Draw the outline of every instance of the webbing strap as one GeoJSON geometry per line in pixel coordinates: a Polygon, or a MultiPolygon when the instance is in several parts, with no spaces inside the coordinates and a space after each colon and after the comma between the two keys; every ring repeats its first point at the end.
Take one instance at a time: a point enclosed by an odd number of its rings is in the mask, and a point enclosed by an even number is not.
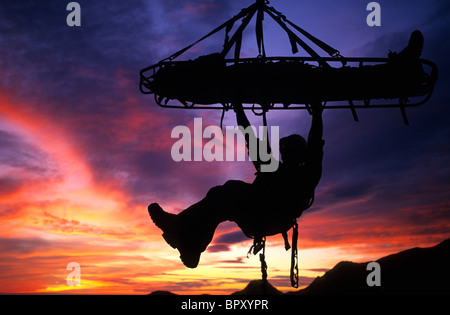
{"type": "Polygon", "coordinates": [[[320,56],[291,30],[290,30],[282,20],[280,16],[275,15],[273,12],[266,8],[266,12],[279,24],[288,35],[292,48],[292,53],[294,54],[298,52],[297,44],[299,44],[307,53],[318,61],[320,65],[324,66],[325,67],[330,67],[320,56]]]}
{"type": "Polygon", "coordinates": [[[224,23],[209,33],[190,45],[173,54],[162,61],[173,60],[200,42],[221,30],[226,28],[225,42],[222,54],[225,57],[235,42],[237,46],[235,52],[235,58],[239,59],[240,45],[243,31],[249,23],[255,13],[257,12],[256,27],[256,35],[259,55],[265,57],[265,51],[263,33],[263,28],[264,12],[268,13],[283,29],[288,35],[292,48],[294,54],[298,52],[297,44],[301,46],[312,57],[317,58],[322,66],[329,66],[326,62],[322,61],[320,56],[291,30],[287,27],[286,23],[303,35],[331,56],[335,56],[339,55],[339,51],[333,48],[290,21],[283,15],[272,7],[267,6],[266,1],[258,1],[252,5],[240,11],[241,12],[224,23]],[[244,17],[242,24],[230,40],[228,35],[232,29],[235,22],[244,17]]]}
{"type": "Polygon", "coordinates": [[[284,238],[285,247],[286,251],[290,249],[291,247],[288,240],[287,232],[285,230],[283,233],[282,231],[283,240],[284,238]]]}
{"type": "Polygon", "coordinates": [[[264,109],[263,112],[263,126],[266,127],[268,126],[267,119],[267,113],[268,109],[264,109]]]}
{"type": "Polygon", "coordinates": [[[266,54],[264,45],[263,26],[264,14],[264,10],[260,8],[258,11],[257,15],[256,24],[256,36],[259,55],[259,56],[266,57],[266,54]]]}
{"type": "Polygon", "coordinates": [[[339,51],[333,48],[327,44],[313,36],[298,26],[288,20],[286,20],[286,22],[314,43],[331,56],[335,56],[335,55],[339,54],[339,51]]]}
{"type": "Polygon", "coordinates": [[[222,56],[226,56],[230,50],[233,45],[238,42],[238,40],[242,38],[242,34],[244,30],[247,26],[251,20],[257,9],[256,4],[255,4],[245,9],[244,8],[245,14],[240,17],[245,17],[242,22],[240,26],[236,31],[232,37],[224,46],[224,48],[222,52],[222,56]]]}
{"type": "Polygon", "coordinates": [[[406,99],[404,97],[400,97],[399,101],[400,107],[401,112],[403,120],[405,124],[405,125],[409,126],[409,122],[407,116],[405,108],[406,99]]]}
{"type": "Polygon", "coordinates": [[[286,16],[282,15],[282,13],[278,11],[273,7],[268,7],[268,10],[272,11],[274,14],[278,15],[281,19],[299,32],[331,56],[335,56],[335,55],[339,54],[339,51],[330,46],[312,35],[287,19],[286,16]]]}
{"type": "Polygon", "coordinates": [[[235,51],[234,55],[235,63],[239,63],[238,62],[240,58],[240,56],[242,41],[242,32],[238,34],[236,38],[235,51]]]}
{"type": "MultiPolygon", "coordinates": [[[[171,56],[161,61],[171,60],[169,61],[171,61],[179,56],[200,42],[213,35],[219,31],[225,28],[226,28],[227,34],[228,34],[235,22],[241,18],[247,16],[250,10],[255,10],[256,4],[254,4],[245,9],[241,10],[241,12],[212,31],[198,40],[192,44],[171,55],[171,56]]],[[[227,44],[227,39],[225,42],[225,47],[227,44]]]]}

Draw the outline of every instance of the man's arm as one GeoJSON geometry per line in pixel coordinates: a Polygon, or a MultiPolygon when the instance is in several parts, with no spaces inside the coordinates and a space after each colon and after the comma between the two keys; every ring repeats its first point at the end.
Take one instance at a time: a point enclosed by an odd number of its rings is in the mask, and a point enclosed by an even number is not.
{"type": "Polygon", "coordinates": [[[320,102],[316,102],[312,104],[311,103],[312,115],[312,122],[310,130],[308,137],[308,144],[309,144],[313,145],[318,144],[322,145],[323,129],[323,124],[322,117],[323,107],[321,103],[320,102]]]}
{"type": "Polygon", "coordinates": [[[318,184],[320,180],[322,174],[322,170],[323,148],[324,142],[322,138],[323,136],[323,124],[322,117],[323,107],[320,102],[316,102],[313,104],[311,104],[312,114],[312,121],[310,131],[308,136],[307,147],[308,154],[306,163],[311,172],[311,185],[315,188],[318,184]]]}
{"type": "MultiPolygon", "coordinates": [[[[233,106],[236,116],[238,126],[240,126],[245,129],[244,138],[245,136],[246,145],[249,155],[250,153],[250,143],[254,143],[258,145],[257,146],[256,159],[251,159],[256,170],[258,173],[261,169],[261,165],[262,163],[260,159],[259,152],[259,148],[262,144],[259,138],[257,138],[245,113],[243,108],[242,103],[234,103],[233,106]]],[[[270,146],[267,139],[268,152],[270,153],[270,146]]]]}
{"type": "MultiPolygon", "coordinates": [[[[233,108],[236,114],[236,118],[237,120],[238,126],[242,126],[244,129],[251,125],[246,115],[245,114],[242,104],[243,103],[234,103],[233,106],[233,108]]],[[[254,133],[253,136],[255,136],[254,133]]]]}

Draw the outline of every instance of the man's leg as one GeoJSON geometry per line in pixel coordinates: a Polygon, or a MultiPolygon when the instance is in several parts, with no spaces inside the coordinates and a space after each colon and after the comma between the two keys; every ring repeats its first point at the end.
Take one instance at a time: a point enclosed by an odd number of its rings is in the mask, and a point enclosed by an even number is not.
{"type": "Polygon", "coordinates": [[[176,215],[165,212],[159,205],[155,203],[151,204],[148,208],[149,213],[154,223],[164,232],[163,237],[170,246],[179,250],[181,259],[186,266],[190,268],[195,268],[198,264],[202,252],[205,251],[212,239],[216,228],[221,222],[234,219],[241,205],[243,196],[248,192],[252,185],[239,181],[229,181],[222,186],[218,186],[211,188],[205,198],[176,215]]]}

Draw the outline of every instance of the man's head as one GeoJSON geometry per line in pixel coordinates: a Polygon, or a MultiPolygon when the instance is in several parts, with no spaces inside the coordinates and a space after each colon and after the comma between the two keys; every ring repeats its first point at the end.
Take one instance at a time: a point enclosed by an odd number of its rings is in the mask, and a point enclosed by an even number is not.
{"type": "Polygon", "coordinates": [[[289,135],[291,136],[284,137],[280,139],[280,152],[281,158],[284,164],[296,165],[300,164],[304,162],[306,157],[306,140],[302,136],[295,134],[289,135]]]}

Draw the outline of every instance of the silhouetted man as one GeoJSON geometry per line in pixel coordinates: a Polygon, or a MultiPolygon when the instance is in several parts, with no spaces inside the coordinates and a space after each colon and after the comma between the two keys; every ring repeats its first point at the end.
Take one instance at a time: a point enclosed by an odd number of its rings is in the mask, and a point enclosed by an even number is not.
{"type": "MultiPolygon", "coordinates": [[[[259,238],[285,232],[291,228],[296,218],[300,217],[303,211],[310,207],[313,201],[315,188],[319,182],[322,172],[323,142],[322,104],[318,102],[311,105],[312,117],[312,122],[307,142],[301,135],[294,134],[284,138],[280,139],[280,153],[282,161],[277,171],[273,172],[260,172],[261,160],[252,161],[257,171],[255,180],[252,184],[235,180],[227,181],[224,185],[214,187],[209,190],[205,198],[176,215],[165,212],[157,203],[150,204],[148,209],[153,222],[164,232],[163,237],[170,246],[179,250],[182,262],[189,268],[195,268],[198,264],[201,254],[212,240],[216,228],[220,223],[228,220],[236,222],[245,234],[249,237],[259,238]]],[[[234,107],[238,124],[244,128],[251,126],[240,103],[235,103],[234,107]]],[[[256,137],[251,132],[247,137],[256,137]]],[[[247,146],[250,140],[246,138],[247,146]]]]}
{"type": "MultiPolygon", "coordinates": [[[[153,222],[164,232],[163,236],[169,245],[179,250],[181,259],[187,267],[194,268],[198,265],[201,253],[205,250],[212,239],[216,228],[220,223],[228,220],[236,222],[245,234],[256,239],[285,232],[292,227],[295,219],[301,216],[302,212],[311,206],[314,198],[314,191],[322,175],[323,139],[322,106],[320,102],[315,102],[311,105],[312,122],[307,142],[302,136],[294,134],[280,140],[280,153],[282,161],[277,171],[270,173],[260,172],[261,160],[253,161],[257,171],[255,181],[251,184],[236,180],[227,181],[224,185],[211,188],[205,198],[176,215],[165,212],[157,203],[150,204],[148,209],[153,222]]],[[[398,54],[390,54],[391,61],[386,64],[355,69],[356,73],[366,73],[358,80],[367,85],[370,79],[382,80],[391,75],[393,70],[408,71],[411,76],[422,75],[423,71],[418,61],[422,52],[424,39],[421,31],[414,31],[406,48],[398,54]],[[367,75],[367,68],[373,71],[367,75]]],[[[240,103],[234,103],[234,107],[238,125],[246,129],[250,124],[240,103]]],[[[247,147],[255,135],[251,133],[246,137],[247,147]]]]}

